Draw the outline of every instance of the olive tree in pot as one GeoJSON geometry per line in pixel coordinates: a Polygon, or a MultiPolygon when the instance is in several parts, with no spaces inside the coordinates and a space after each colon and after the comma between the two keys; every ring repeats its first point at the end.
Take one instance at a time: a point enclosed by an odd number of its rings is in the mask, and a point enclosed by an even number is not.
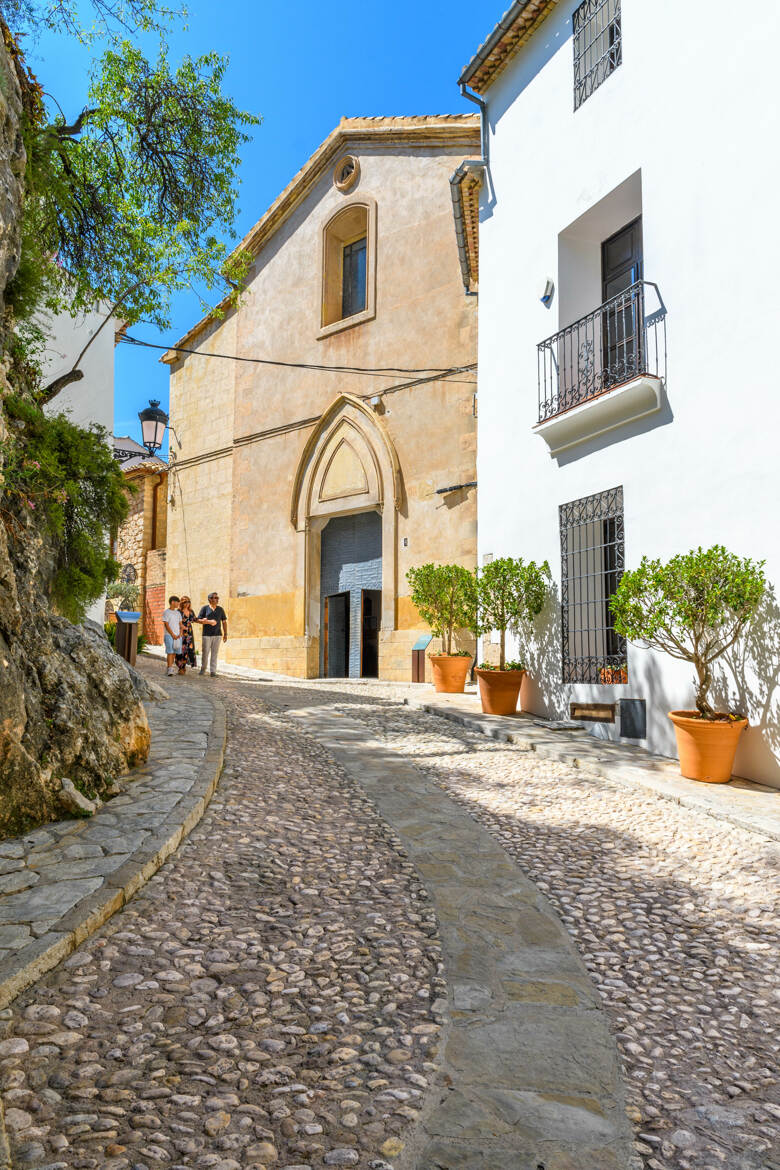
{"type": "Polygon", "coordinates": [[[437,692],[462,693],[471,662],[471,655],[468,650],[453,651],[455,631],[461,630],[474,631],[476,623],[476,588],[474,574],[461,565],[455,564],[436,565],[429,563],[407,571],[406,577],[411,589],[412,602],[434,635],[442,639],[443,653],[430,655],[435,688],[437,692]]]}
{"type": "Polygon", "coordinates": [[[616,631],[630,640],[667,653],[676,658],[692,663],[697,674],[696,709],[668,712],[675,729],[682,776],[691,779],[723,783],[730,779],[738,740],[748,722],[743,713],[713,710],[709,696],[712,683],[712,664],[736,642],[754,616],[765,591],[764,563],[741,558],[717,545],[706,550],[702,548],[672,557],[667,563],[644,558],[637,569],[625,571],[610,603],[616,631]]]}
{"type": "Polygon", "coordinates": [[[478,632],[484,635],[496,630],[500,635],[498,669],[485,662],[475,673],[478,679],[483,712],[502,715],[515,713],[523,677],[526,672],[524,662],[506,662],[506,631],[521,635],[529,630],[535,618],[543,610],[549,587],[549,566],[546,561],[540,566],[532,561],[526,563],[520,558],[503,557],[489,562],[479,570],[477,582],[478,632]]]}

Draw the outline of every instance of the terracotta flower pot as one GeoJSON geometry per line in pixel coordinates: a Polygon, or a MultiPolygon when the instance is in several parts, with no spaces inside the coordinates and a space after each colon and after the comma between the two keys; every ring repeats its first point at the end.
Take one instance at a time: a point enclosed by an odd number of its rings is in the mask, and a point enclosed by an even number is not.
{"type": "Polygon", "coordinates": [[[600,682],[603,684],[626,684],[628,680],[626,668],[618,668],[602,667],[599,673],[600,682]]]}
{"type": "Polygon", "coordinates": [[[515,713],[523,678],[527,672],[523,670],[478,670],[474,671],[478,679],[483,712],[488,714],[503,715],[510,715],[515,713]]]}
{"type": "Polygon", "coordinates": [[[697,711],[681,710],[667,713],[675,728],[681,773],[683,777],[695,780],[716,783],[727,783],[731,777],[734,759],[740,735],[748,724],[747,719],[733,720],[704,720],[697,711]]]}
{"type": "Polygon", "coordinates": [[[464,691],[466,679],[470,669],[472,660],[469,656],[461,655],[445,655],[430,655],[435,691],[442,693],[460,693],[464,691]]]}

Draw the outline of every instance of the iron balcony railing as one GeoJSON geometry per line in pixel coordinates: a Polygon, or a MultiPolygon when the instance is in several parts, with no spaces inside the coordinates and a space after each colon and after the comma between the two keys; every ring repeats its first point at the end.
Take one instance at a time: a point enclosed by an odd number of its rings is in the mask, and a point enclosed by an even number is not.
{"type": "Polygon", "coordinates": [[[538,349],[539,423],[598,396],[643,374],[666,379],[666,309],[657,286],[654,282],[638,281],[594,310],[540,343],[538,349]]]}

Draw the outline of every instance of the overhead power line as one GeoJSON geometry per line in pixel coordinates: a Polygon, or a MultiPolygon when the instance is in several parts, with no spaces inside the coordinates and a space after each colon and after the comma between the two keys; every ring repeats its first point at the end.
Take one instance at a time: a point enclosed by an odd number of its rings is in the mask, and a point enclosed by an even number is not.
{"type": "Polygon", "coordinates": [[[243,356],[201,351],[196,349],[148,342],[122,333],[119,337],[120,343],[167,352],[172,352],[246,363],[325,372],[343,373],[382,377],[394,377],[400,374],[419,375],[447,376],[476,369],[476,363],[450,368],[437,367],[409,368],[398,366],[376,368],[330,365],[243,356]]]}

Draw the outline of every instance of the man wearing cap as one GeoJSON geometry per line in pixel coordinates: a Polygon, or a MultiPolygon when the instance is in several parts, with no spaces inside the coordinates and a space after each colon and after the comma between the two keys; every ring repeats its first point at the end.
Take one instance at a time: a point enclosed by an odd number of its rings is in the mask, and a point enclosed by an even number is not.
{"type": "Polygon", "coordinates": [[[215,678],[220,642],[227,642],[227,616],[224,610],[219,604],[219,594],[213,591],[208,597],[208,604],[201,608],[197,620],[203,625],[202,656],[200,674],[204,675],[208,671],[211,677],[215,678]]]}

